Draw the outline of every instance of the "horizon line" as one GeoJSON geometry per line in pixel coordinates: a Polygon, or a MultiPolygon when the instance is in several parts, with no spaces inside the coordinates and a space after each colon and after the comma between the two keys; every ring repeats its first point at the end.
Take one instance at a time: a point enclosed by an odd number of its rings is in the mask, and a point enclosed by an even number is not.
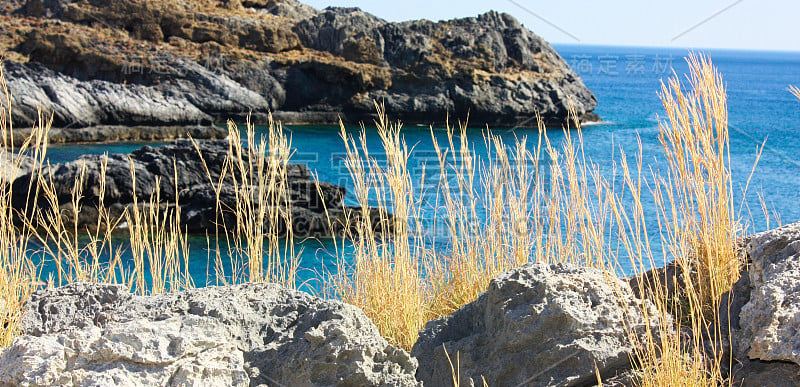
{"type": "Polygon", "coordinates": [[[675,46],[652,44],[654,45],[640,44],[614,44],[596,43],[574,42],[566,42],[548,41],[553,46],[575,46],[598,47],[636,48],[659,49],[682,50],[711,50],[720,51],[743,52],[781,53],[795,53],[800,54],[800,48],[749,48],[727,47],[709,47],[687,46],[675,46]]]}

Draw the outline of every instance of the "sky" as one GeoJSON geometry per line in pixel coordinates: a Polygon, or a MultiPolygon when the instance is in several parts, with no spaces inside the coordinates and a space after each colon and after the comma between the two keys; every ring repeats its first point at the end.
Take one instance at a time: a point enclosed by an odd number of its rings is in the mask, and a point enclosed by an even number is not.
{"type": "Polygon", "coordinates": [[[705,48],[800,51],[800,0],[673,0],[663,1],[633,0],[499,0],[489,1],[467,0],[456,1],[436,0],[299,0],[320,9],[330,6],[358,7],[388,21],[401,21],[417,19],[442,20],[476,15],[492,10],[510,13],[536,33],[552,43],[572,44],[705,48]]]}

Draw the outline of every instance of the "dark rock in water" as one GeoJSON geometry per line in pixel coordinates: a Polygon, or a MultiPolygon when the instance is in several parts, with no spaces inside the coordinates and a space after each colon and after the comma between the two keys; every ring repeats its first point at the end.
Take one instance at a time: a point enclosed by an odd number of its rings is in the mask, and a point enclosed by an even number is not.
{"type": "MultiPolygon", "coordinates": [[[[116,154],[95,156],[84,156],[75,161],[51,166],[45,173],[51,183],[67,222],[72,220],[72,196],[76,181],[81,181],[82,197],[78,220],[80,228],[96,226],[101,195],[105,207],[117,218],[124,210],[135,203],[145,207],[154,193],[159,192],[160,204],[166,208],[177,204],[181,210],[181,224],[189,232],[195,233],[223,231],[239,225],[234,210],[240,197],[234,189],[230,170],[221,181],[226,162],[229,158],[228,141],[198,141],[197,149],[189,140],[179,140],[162,147],[145,146],[129,155],[116,154]],[[105,168],[105,191],[100,190],[105,168]],[[214,188],[221,183],[218,196],[214,188]]],[[[343,206],[344,188],[327,183],[313,181],[307,167],[290,163],[287,168],[286,183],[291,204],[293,233],[297,236],[328,236],[341,233],[344,229],[345,218],[358,219],[361,209],[343,206]]],[[[47,208],[50,204],[40,196],[35,206],[25,206],[35,200],[29,187],[38,181],[38,171],[32,171],[18,177],[13,184],[13,205],[19,209],[37,207],[47,208]]],[[[380,211],[373,210],[376,228],[381,228],[380,211]]],[[[275,225],[282,235],[287,232],[286,224],[275,225]]],[[[267,203],[267,205],[285,205],[280,203],[267,203]]],[[[249,162],[245,153],[243,162],[249,162]]]]}
{"type": "Polygon", "coordinates": [[[242,118],[249,113],[281,112],[291,122],[337,124],[340,116],[347,122],[370,121],[375,113],[373,101],[384,102],[390,115],[407,123],[441,124],[447,116],[469,119],[476,126],[535,126],[533,119],[537,113],[549,124],[560,125],[568,121],[568,108],[573,105],[579,117],[593,120],[597,100],[567,63],[550,45],[509,15],[491,12],[475,17],[437,22],[424,20],[399,23],[388,22],[356,8],[330,8],[320,11],[292,0],[223,0],[215,7],[204,3],[159,0],[160,7],[134,0],[112,1],[108,0],[76,1],[27,0],[11,15],[7,33],[0,37],[0,47],[9,47],[18,61],[5,64],[15,108],[14,119],[18,126],[29,126],[36,120],[38,106],[54,116],[55,127],[80,127],[102,125],[183,125],[242,118]]]}
{"type": "MultiPolygon", "coordinates": [[[[630,343],[620,314],[622,305],[630,307],[634,314],[641,310],[641,301],[635,298],[626,283],[620,280],[617,284],[622,293],[617,292],[601,270],[575,266],[534,263],[507,272],[492,281],[487,291],[476,300],[448,316],[428,323],[411,352],[420,361],[416,377],[427,385],[449,385],[453,382],[449,363],[444,353],[445,347],[454,365],[460,363],[461,384],[482,385],[483,378],[490,385],[537,385],[568,386],[591,385],[597,382],[595,365],[604,380],[619,375],[620,381],[631,367],[630,360],[634,350],[630,343]]],[[[647,324],[643,317],[632,315],[628,326],[637,330],[647,324]]]]}
{"type": "Polygon", "coordinates": [[[202,385],[371,386],[415,386],[416,361],[407,353],[388,344],[378,333],[377,329],[360,309],[337,301],[325,300],[273,284],[249,284],[226,287],[212,287],[162,295],[136,296],[115,285],[76,283],[59,288],[40,291],[33,295],[27,305],[22,324],[22,335],[0,357],[0,385],[30,384],[87,385],[202,385]]]}

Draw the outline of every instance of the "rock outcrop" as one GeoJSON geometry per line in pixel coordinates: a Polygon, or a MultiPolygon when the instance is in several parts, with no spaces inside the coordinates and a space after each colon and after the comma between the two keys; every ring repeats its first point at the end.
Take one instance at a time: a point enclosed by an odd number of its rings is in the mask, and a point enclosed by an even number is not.
{"type": "Polygon", "coordinates": [[[455,366],[457,358],[460,365],[461,383],[481,385],[483,378],[490,385],[541,385],[564,386],[589,385],[597,381],[596,366],[604,380],[631,369],[630,356],[634,353],[622,320],[621,308],[626,307],[632,312],[628,317],[631,329],[645,328],[644,318],[636,314],[642,306],[624,281],[618,279],[619,293],[601,270],[574,266],[533,263],[507,272],[492,281],[487,292],[471,303],[448,316],[428,323],[411,351],[419,361],[417,377],[427,385],[450,385],[453,379],[445,348],[455,366]]]}
{"type": "Polygon", "coordinates": [[[34,167],[32,159],[24,155],[20,155],[19,153],[11,153],[10,151],[0,150],[0,184],[11,184],[19,177],[31,172],[34,167]]]}
{"type": "Polygon", "coordinates": [[[63,385],[112,384],[123,385],[252,385],[357,386],[382,385],[405,386],[417,385],[414,374],[418,363],[405,352],[393,347],[380,337],[375,326],[358,308],[336,301],[328,301],[272,284],[250,284],[226,287],[211,287],[163,295],[135,296],[118,286],[78,283],[36,293],[28,303],[23,322],[23,335],[15,340],[11,347],[0,354],[0,384],[63,385]]]}
{"type": "Polygon", "coordinates": [[[7,32],[0,34],[0,49],[10,51],[5,68],[13,98],[17,127],[33,124],[39,107],[54,115],[55,127],[78,127],[102,125],[183,125],[242,118],[251,111],[258,118],[272,110],[298,122],[337,123],[340,114],[345,121],[371,120],[374,113],[373,101],[383,101],[389,113],[407,123],[442,123],[447,115],[469,118],[477,126],[515,126],[539,114],[551,125],[566,122],[570,104],[580,116],[592,119],[597,100],[553,47],[507,14],[491,12],[475,17],[436,22],[426,20],[391,23],[355,8],[328,8],[321,11],[292,0],[205,0],[196,2],[111,0],[75,1],[28,0],[11,4],[12,10],[0,16],[7,32]]]}
{"type": "MultiPolygon", "coordinates": [[[[179,205],[182,228],[191,233],[222,231],[239,224],[234,210],[239,200],[247,200],[233,188],[232,171],[223,172],[229,156],[229,144],[227,140],[197,142],[197,149],[190,140],[177,140],[171,144],[160,147],[145,146],[127,155],[119,154],[84,156],[75,161],[53,165],[41,171],[30,171],[17,177],[12,186],[12,202],[16,209],[50,208],[51,202],[35,194],[42,191],[29,188],[40,183],[39,174],[44,174],[54,193],[66,223],[74,223],[72,207],[73,192],[78,181],[82,195],[77,221],[79,229],[96,227],[101,204],[115,218],[120,217],[131,205],[147,206],[156,191],[165,212],[179,205]],[[214,186],[220,186],[218,193],[214,186]]],[[[345,219],[356,220],[361,214],[361,210],[342,205],[345,188],[331,184],[312,180],[309,169],[303,165],[289,164],[286,171],[285,181],[291,206],[292,230],[295,236],[329,236],[341,233],[347,223],[345,219]]],[[[288,231],[285,219],[280,217],[277,225],[268,224],[272,219],[265,219],[264,228],[284,234],[288,231]]],[[[380,211],[373,210],[375,230],[382,227],[380,211]]],[[[245,151],[243,162],[248,163],[248,155],[245,151]]],[[[285,206],[284,202],[265,204],[285,206]]]]}
{"type": "Polygon", "coordinates": [[[93,326],[86,329],[39,336],[24,336],[18,339],[0,355],[0,382],[4,385],[38,385],[42,386],[97,385],[182,386],[192,385],[249,386],[249,378],[244,368],[243,353],[221,333],[223,327],[213,319],[187,316],[156,321],[132,321],[124,323],[111,323],[103,328],[93,326]]]}
{"type": "Polygon", "coordinates": [[[724,340],[724,345],[730,344],[730,353],[733,357],[731,373],[736,383],[745,386],[795,386],[800,378],[800,283],[800,222],[751,236],[745,246],[745,253],[749,260],[749,266],[732,290],[726,294],[720,306],[722,316],[727,317],[722,322],[725,329],[730,321],[731,335],[724,340]]]}
{"type": "Polygon", "coordinates": [[[800,365],[800,224],[795,224],[756,235],[749,240],[747,248],[751,263],[747,274],[752,288],[749,302],[742,307],[740,318],[743,334],[738,341],[740,350],[747,348],[747,354],[751,359],[789,361],[800,365]]]}

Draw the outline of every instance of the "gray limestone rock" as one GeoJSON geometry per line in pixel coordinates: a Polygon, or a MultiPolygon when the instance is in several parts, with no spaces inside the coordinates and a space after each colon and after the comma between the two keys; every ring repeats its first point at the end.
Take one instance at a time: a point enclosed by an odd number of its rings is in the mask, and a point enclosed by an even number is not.
{"type": "Polygon", "coordinates": [[[489,385],[528,385],[577,386],[596,382],[595,364],[604,380],[623,373],[631,368],[630,359],[633,352],[621,315],[621,308],[628,307],[633,312],[628,316],[632,329],[643,328],[646,323],[639,313],[642,303],[635,298],[625,280],[613,279],[619,282],[614,286],[601,270],[575,266],[534,263],[507,272],[492,281],[487,292],[471,303],[448,316],[428,323],[411,351],[419,361],[417,377],[427,385],[447,385],[452,382],[450,367],[444,352],[445,347],[454,364],[459,360],[462,383],[481,385],[484,378],[489,385]],[[614,290],[617,285],[622,292],[614,290]]]}
{"type": "Polygon", "coordinates": [[[228,378],[231,383],[244,383],[240,369],[245,371],[250,385],[279,385],[340,386],[384,385],[402,386],[415,385],[416,360],[407,353],[390,345],[379,335],[376,327],[358,308],[336,301],[328,301],[272,284],[249,284],[226,287],[211,287],[163,295],[135,296],[118,286],[75,283],[64,287],[36,292],[28,303],[22,325],[23,334],[0,359],[0,384],[27,381],[33,384],[57,383],[72,375],[101,378],[106,376],[92,374],[99,366],[129,383],[139,383],[142,373],[159,375],[179,369],[186,380],[200,382],[202,377],[228,378]],[[64,354],[79,359],[98,358],[107,352],[111,348],[105,363],[83,362],[61,363],[64,354]],[[140,361],[136,356],[146,356],[143,372],[125,362],[140,361]],[[137,345],[143,350],[142,355],[130,352],[137,345]],[[185,367],[183,361],[173,360],[181,354],[190,367],[185,367]],[[226,357],[215,349],[229,349],[226,357]],[[214,348],[210,353],[192,348],[214,348]],[[88,345],[76,353],[76,346],[88,345]],[[209,369],[221,369],[225,372],[214,372],[209,369]]]}

